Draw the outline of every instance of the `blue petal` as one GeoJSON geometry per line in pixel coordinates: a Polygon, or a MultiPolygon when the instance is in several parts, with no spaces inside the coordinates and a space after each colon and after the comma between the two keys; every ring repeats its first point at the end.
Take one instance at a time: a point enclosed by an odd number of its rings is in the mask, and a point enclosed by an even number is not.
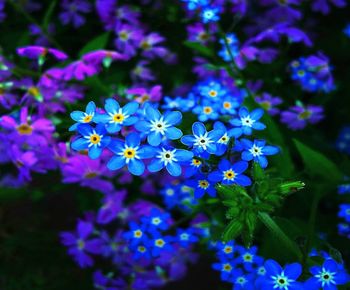
{"type": "Polygon", "coordinates": [[[245,149],[249,149],[253,147],[253,142],[247,139],[243,139],[245,138],[241,139],[240,140],[245,149]]]}
{"type": "Polygon", "coordinates": [[[192,130],[194,135],[198,136],[202,136],[203,135],[207,132],[205,127],[203,123],[199,122],[195,122],[192,126],[192,130]]]}
{"type": "Polygon", "coordinates": [[[136,129],[141,132],[148,132],[150,128],[150,126],[151,126],[149,122],[145,121],[140,121],[136,123],[135,126],[136,129]]]}
{"type": "Polygon", "coordinates": [[[265,146],[264,148],[263,146],[262,152],[266,155],[273,155],[278,153],[279,152],[279,148],[274,146],[265,146]]]}
{"type": "Polygon", "coordinates": [[[131,102],[127,104],[123,107],[122,112],[128,115],[132,115],[133,114],[138,110],[139,106],[139,104],[135,102],[131,102]]]}
{"type": "Polygon", "coordinates": [[[161,170],[164,166],[164,164],[161,160],[157,159],[155,160],[148,165],[148,167],[147,167],[150,172],[157,172],[161,170]]]}
{"type": "Polygon", "coordinates": [[[74,150],[78,151],[83,150],[88,148],[88,144],[89,142],[87,139],[83,138],[79,138],[72,142],[71,146],[73,150],[74,150]]]}
{"type": "Polygon", "coordinates": [[[217,182],[221,181],[223,177],[222,176],[222,172],[217,171],[213,171],[215,172],[211,172],[208,176],[208,179],[213,182],[217,182]]]}
{"type": "Polygon", "coordinates": [[[74,111],[70,113],[70,116],[74,121],[79,122],[84,118],[85,114],[83,112],[79,111],[74,111]]]}
{"type": "Polygon", "coordinates": [[[89,136],[92,132],[92,127],[90,125],[86,124],[78,124],[77,129],[79,133],[83,136],[89,136]]]}
{"type": "Polygon", "coordinates": [[[239,111],[239,116],[242,117],[240,118],[245,117],[249,115],[249,112],[246,107],[241,107],[239,111]]]}
{"type": "Polygon", "coordinates": [[[275,276],[280,274],[282,270],[282,267],[275,261],[271,259],[270,259],[265,262],[265,267],[267,271],[270,274],[275,276]]]}
{"type": "Polygon", "coordinates": [[[111,123],[106,125],[108,126],[106,127],[108,132],[111,133],[115,133],[120,131],[122,127],[120,124],[116,123],[111,123]]]}
{"type": "Polygon", "coordinates": [[[206,151],[211,154],[214,154],[218,151],[217,150],[216,144],[210,143],[212,144],[208,144],[207,146],[207,150],[206,151]]]}
{"type": "Polygon", "coordinates": [[[138,117],[133,116],[131,117],[130,117],[124,120],[123,123],[124,126],[129,126],[134,124],[138,121],[138,117]]]}
{"type": "Polygon", "coordinates": [[[255,140],[254,142],[256,146],[260,147],[264,147],[266,143],[266,141],[264,140],[255,140]]]}
{"type": "Polygon", "coordinates": [[[219,139],[226,133],[220,130],[213,130],[208,133],[208,138],[209,138],[215,142],[219,140],[219,139]]]}
{"type": "Polygon", "coordinates": [[[182,135],[182,131],[179,129],[175,127],[171,127],[166,129],[165,134],[168,139],[173,140],[179,139],[182,135]]]}
{"type": "Polygon", "coordinates": [[[112,139],[109,144],[108,146],[108,150],[109,149],[116,154],[117,154],[122,151],[123,151],[124,145],[124,143],[122,141],[114,139],[112,139]]]}
{"type": "Polygon", "coordinates": [[[258,156],[258,158],[257,156],[258,162],[262,168],[266,168],[268,164],[268,159],[267,161],[266,157],[262,156],[258,156]]]}
{"type": "Polygon", "coordinates": [[[286,265],[285,268],[284,272],[287,277],[293,280],[297,280],[297,278],[301,275],[302,271],[302,268],[300,264],[298,263],[291,263],[293,264],[286,265]]]}
{"type": "Polygon", "coordinates": [[[94,118],[93,116],[93,121],[96,123],[106,123],[110,121],[111,119],[111,117],[109,115],[105,114],[95,114],[94,118]]]}
{"type": "Polygon", "coordinates": [[[170,175],[174,176],[178,176],[181,175],[182,170],[180,165],[179,164],[175,162],[172,162],[167,164],[166,168],[170,175]]]}
{"type": "Polygon", "coordinates": [[[148,106],[145,111],[146,111],[146,115],[147,119],[152,121],[155,120],[159,120],[161,116],[160,112],[159,111],[155,109],[150,106],[148,106]]]}
{"type": "Polygon", "coordinates": [[[94,113],[96,109],[96,106],[94,102],[92,101],[91,101],[87,104],[86,109],[86,113],[92,115],[92,113],[94,113]]]}
{"type": "Polygon", "coordinates": [[[175,154],[176,159],[180,162],[186,161],[192,159],[194,155],[191,151],[184,150],[180,149],[178,149],[175,154]]]}
{"type": "Polygon", "coordinates": [[[238,127],[242,126],[242,122],[241,119],[234,118],[236,119],[233,119],[229,122],[234,126],[238,127]]]}
{"type": "Polygon", "coordinates": [[[120,106],[118,102],[114,99],[110,98],[105,101],[105,110],[110,113],[113,113],[119,110],[120,106]]]}
{"type": "Polygon", "coordinates": [[[244,161],[242,161],[235,163],[232,167],[232,168],[234,172],[239,174],[245,171],[248,167],[248,163],[244,161]]]}
{"type": "Polygon", "coordinates": [[[243,126],[242,129],[244,134],[247,135],[251,135],[252,133],[252,128],[247,126],[243,126]]]}
{"type": "Polygon", "coordinates": [[[191,147],[195,141],[195,137],[194,137],[191,135],[186,135],[182,137],[181,140],[181,141],[183,144],[188,146],[191,147]]]}
{"type": "Polygon", "coordinates": [[[241,128],[232,128],[234,129],[230,129],[228,132],[228,136],[230,137],[239,138],[243,133],[243,132],[241,128]]]}
{"type": "Polygon", "coordinates": [[[153,146],[157,146],[161,143],[162,137],[162,135],[158,132],[152,132],[148,135],[147,139],[148,143],[153,146]]]}
{"type": "Polygon", "coordinates": [[[73,124],[73,125],[69,127],[69,131],[71,132],[72,131],[76,131],[77,129],[78,123],[77,123],[73,124]]]}
{"type": "Polygon", "coordinates": [[[255,122],[254,124],[253,122],[252,128],[256,130],[264,130],[266,127],[266,125],[260,122],[255,122]]]}
{"type": "Polygon", "coordinates": [[[225,132],[226,130],[226,128],[222,122],[218,121],[214,123],[214,129],[216,130],[220,130],[225,132]]]}
{"type": "Polygon", "coordinates": [[[263,116],[264,112],[264,110],[260,108],[254,110],[250,113],[250,117],[254,120],[258,120],[263,116]]]}
{"type": "Polygon", "coordinates": [[[139,160],[135,159],[131,159],[128,165],[128,170],[134,175],[138,175],[136,176],[142,175],[145,169],[145,166],[143,162],[139,160]]]}
{"type": "Polygon", "coordinates": [[[106,129],[105,124],[103,123],[98,123],[95,130],[96,130],[97,133],[101,135],[105,136],[107,132],[106,129]]]}
{"type": "Polygon", "coordinates": [[[177,111],[176,111],[168,113],[164,117],[164,121],[170,125],[175,125],[181,122],[182,118],[182,116],[181,112],[177,111]]]}
{"type": "Polygon", "coordinates": [[[111,170],[117,170],[121,168],[125,165],[125,158],[124,158],[120,156],[113,156],[109,161],[107,164],[107,168],[111,170]]]}
{"type": "Polygon", "coordinates": [[[226,159],[222,159],[219,164],[218,166],[221,171],[223,171],[227,170],[231,168],[231,163],[226,159]]]}
{"type": "Polygon", "coordinates": [[[131,133],[126,136],[126,144],[131,147],[136,147],[140,145],[140,137],[138,133],[134,132],[131,133]]]}
{"type": "Polygon", "coordinates": [[[249,161],[250,161],[254,158],[253,157],[252,153],[248,151],[244,151],[241,156],[242,160],[249,161]]]}
{"type": "Polygon", "coordinates": [[[90,148],[88,154],[91,159],[96,159],[100,156],[102,152],[102,148],[98,146],[93,146],[91,147],[90,148]]]}
{"type": "Polygon", "coordinates": [[[154,147],[146,145],[147,146],[142,146],[140,150],[138,151],[138,155],[139,155],[141,159],[146,159],[154,157],[156,153],[156,149],[154,147]]]}
{"type": "MultiPolygon", "coordinates": [[[[206,191],[200,188],[196,188],[194,192],[194,196],[197,200],[198,199],[204,196],[205,192],[206,191]]],[[[221,265],[220,263],[220,267],[222,267],[221,265]]],[[[221,268],[220,269],[221,271],[221,268]]]]}
{"type": "Polygon", "coordinates": [[[111,141],[111,137],[109,136],[104,136],[101,140],[101,146],[99,147],[104,148],[109,145],[110,141],[111,141]]]}

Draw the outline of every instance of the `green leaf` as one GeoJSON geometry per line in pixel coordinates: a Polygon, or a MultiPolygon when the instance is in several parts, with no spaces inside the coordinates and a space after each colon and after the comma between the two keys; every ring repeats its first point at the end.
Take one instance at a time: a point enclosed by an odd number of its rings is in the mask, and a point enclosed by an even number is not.
{"type": "Polygon", "coordinates": [[[337,183],[341,181],[343,176],[342,172],[338,168],[336,164],[335,164],[325,156],[321,153],[309,147],[296,139],[292,139],[295,145],[303,160],[306,169],[308,174],[312,176],[316,176],[325,178],[328,182],[331,181],[337,183]]]}
{"type": "Polygon", "coordinates": [[[192,49],[200,54],[204,56],[211,57],[213,56],[213,53],[208,47],[204,46],[197,42],[185,41],[183,44],[188,47],[192,49]]]}
{"type": "Polygon", "coordinates": [[[259,212],[258,216],[261,222],[270,230],[273,235],[280,240],[289,251],[293,252],[298,259],[299,260],[301,260],[302,255],[300,250],[297,246],[295,242],[294,242],[286,235],[272,218],[266,213],[259,212]]]}
{"type": "Polygon", "coordinates": [[[80,58],[81,56],[89,52],[105,48],[108,42],[109,37],[110,33],[108,32],[106,32],[94,38],[83,47],[78,54],[80,58]]]}
{"type": "Polygon", "coordinates": [[[241,233],[242,229],[243,226],[241,222],[237,220],[232,220],[225,229],[222,235],[222,237],[223,241],[227,242],[232,240],[234,239],[241,233]]]}
{"type": "Polygon", "coordinates": [[[43,19],[42,26],[45,32],[46,30],[47,32],[48,26],[50,21],[56,5],[57,1],[55,0],[51,2],[50,5],[46,11],[45,15],[43,19]]]}

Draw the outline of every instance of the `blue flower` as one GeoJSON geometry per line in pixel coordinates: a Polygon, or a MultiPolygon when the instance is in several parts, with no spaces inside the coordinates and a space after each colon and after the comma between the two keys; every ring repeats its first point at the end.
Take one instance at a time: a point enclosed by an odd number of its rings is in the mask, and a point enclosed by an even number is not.
{"type": "Polygon", "coordinates": [[[315,290],[321,288],[325,290],[333,290],[338,289],[336,285],[342,285],[350,281],[349,276],[344,269],[342,265],[337,263],[332,259],[326,259],[322,266],[314,266],[309,269],[313,277],[306,281],[305,289],[315,290]]]}
{"type": "Polygon", "coordinates": [[[233,277],[230,282],[234,283],[233,284],[232,290],[251,290],[255,289],[254,284],[254,278],[255,278],[253,274],[244,274],[244,272],[240,269],[236,269],[232,274],[233,277]]]}
{"type": "Polygon", "coordinates": [[[79,138],[72,142],[72,149],[78,151],[88,149],[88,154],[91,159],[97,159],[101,154],[103,149],[111,142],[111,136],[106,136],[107,132],[105,128],[104,124],[100,123],[94,128],[88,124],[78,124],[77,129],[79,133],[83,136],[79,138]]]}
{"type": "Polygon", "coordinates": [[[156,149],[156,153],[155,158],[148,166],[148,170],[151,172],[157,172],[161,170],[161,169],[165,167],[169,173],[169,174],[173,176],[177,176],[181,175],[182,171],[180,164],[193,158],[193,153],[189,151],[180,149],[162,147],[161,149],[156,149]]]}
{"type": "Polygon", "coordinates": [[[226,151],[228,147],[228,144],[230,140],[230,137],[227,130],[225,126],[222,122],[215,122],[214,125],[214,129],[217,130],[222,131],[223,133],[222,137],[217,141],[217,150],[216,155],[220,156],[224,154],[226,151]]]}
{"type": "Polygon", "coordinates": [[[210,173],[208,177],[210,181],[217,182],[221,182],[224,184],[237,184],[243,186],[247,186],[251,185],[252,182],[251,182],[250,178],[245,175],[241,174],[248,168],[248,163],[244,161],[241,161],[236,163],[232,165],[228,160],[224,159],[225,160],[221,160],[218,166],[218,170],[214,171],[215,172],[210,173]]]}
{"type": "Polygon", "coordinates": [[[198,241],[198,237],[195,234],[195,232],[193,228],[190,228],[186,229],[177,229],[177,237],[176,235],[177,240],[180,244],[180,245],[184,247],[188,247],[189,245],[194,243],[198,241]]]}
{"type": "Polygon", "coordinates": [[[240,141],[242,142],[244,149],[241,156],[242,160],[249,161],[254,160],[254,161],[259,163],[262,168],[266,168],[268,164],[267,158],[264,156],[269,155],[273,155],[278,153],[279,152],[279,148],[274,146],[266,146],[266,141],[264,140],[254,140],[254,142],[251,141],[246,139],[241,139],[240,141]]]}
{"type": "Polygon", "coordinates": [[[149,231],[151,232],[155,229],[167,230],[169,227],[170,214],[166,212],[163,212],[156,208],[152,208],[150,215],[141,219],[143,223],[148,225],[149,227],[149,231]]]}
{"type": "Polygon", "coordinates": [[[221,280],[226,281],[232,281],[235,266],[234,262],[223,260],[218,263],[214,263],[212,266],[212,268],[216,270],[221,272],[221,280]]]}
{"type": "Polygon", "coordinates": [[[209,132],[208,133],[203,123],[199,122],[195,122],[192,127],[193,135],[186,135],[181,138],[181,142],[186,145],[194,148],[195,152],[202,153],[207,152],[211,154],[215,154],[217,149],[216,142],[223,136],[224,132],[215,129],[209,132]]]}
{"type": "Polygon", "coordinates": [[[339,185],[338,188],[338,193],[341,194],[345,194],[350,193],[350,184],[341,184],[343,185],[339,185]]]}
{"type": "Polygon", "coordinates": [[[272,290],[299,290],[303,289],[301,285],[297,280],[301,274],[302,270],[301,264],[297,263],[286,265],[284,269],[274,260],[267,260],[265,263],[266,275],[258,278],[256,283],[257,289],[272,290]]]}
{"type": "Polygon", "coordinates": [[[208,7],[204,8],[201,14],[202,19],[203,23],[215,22],[219,20],[220,19],[218,13],[219,15],[219,8],[215,8],[208,7]]]}
{"type": "Polygon", "coordinates": [[[92,122],[95,115],[96,107],[95,103],[92,101],[91,101],[87,104],[85,112],[79,111],[72,111],[70,115],[73,120],[77,122],[78,123],[73,124],[69,129],[69,131],[75,131],[77,128],[78,124],[85,123],[87,124],[92,122]]]}
{"type": "Polygon", "coordinates": [[[135,175],[140,175],[144,173],[145,167],[144,162],[143,164],[142,159],[152,158],[155,153],[154,148],[150,146],[140,146],[140,137],[138,133],[134,132],[126,136],[125,142],[117,140],[112,140],[108,147],[115,155],[110,160],[107,164],[107,167],[111,170],[117,170],[127,165],[128,169],[131,173],[135,175]]]}
{"type": "Polygon", "coordinates": [[[209,196],[214,197],[217,195],[216,194],[215,184],[214,184],[208,180],[208,178],[201,174],[198,174],[192,179],[187,182],[188,186],[190,186],[194,191],[194,197],[198,199],[199,198],[203,197],[206,192],[209,196]]]}
{"type": "Polygon", "coordinates": [[[231,115],[236,114],[236,108],[238,108],[240,104],[237,98],[230,96],[226,96],[222,101],[220,105],[220,113],[226,115],[231,115]]]}
{"type": "Polygon", "coordinates": [[[199,85],[198,89],[200,94],[204,99],[205,100],[209,100],[213,102],[215,102],[222,99],[227,93],[227,91],[218,81],[214,80],[209,80],[205,82],[204,83],[204,84],[199,85]]]}
{"type": "Polygon", "coordinates": [[[340,205],[340,209],[338,215],[338,216],[343,218],[348,222],[350,222],[350,204],[342,204],[340,205]]]}
{"type": "Polygon", "coordinates": [[[231,260],[233,261],[236,250],[235,242],[233,241],[228,241],[230,242],[222,243],[224,242],[219,242],[216,246],[217,251],[216,255],[221,259],[219,260],[231,260]]]}
{"type": "Polygon", "coordinates": [[[239,118],[235,118],[229,122],[234,126],[239,128],[230,129],[230,134],[235,137],[237,138],[243,134],[247,135],[251,135],[253,129],[258,130],[262,130],[266,128],[266,127],[263,123],[259,122],[259,119],[263,116],[264,112],[264,110],[260,108],[253,110],[250,114],[246,107],[241,107],[239,111],[239,118]]]}
{"type": "Polygon", "coordinates": [[[173,126],[181,122],[182,114],[178,111],[166,113],[163,117],[158,110],[151,107],[152,106],[147,106],[145,110],[145,120],[137,122],[134,127],[139,131],[147,134],[147,140],[149,144],[153,146],[157,146],[161,143],[164,136],[168,139],[173,140],[179,139],[182,135],[181,130],[173,126]]]}
{"type": "Polygon", "coordinates": [[[144,225],[140,225],[134,222],[130,222],[129,227],[131,229],[123,234],[123,237],[129,241],[130,241],[131,245],[134,246],[144,242],[144,241],[146,237],[146,226],[144,225]]]}
{"type": "Polygon", "coordinates": [[[195,114],[198,115],[198,119],[202,122],[204,122],[208,120],[215,120],[219,118],[218,107],[218,105],[209,101],[210,100],[203,100],[202,104],[200,105],[195,106],[193,110],[191,111],[195,114]]]}
{"type": "Polygon", "coordinates": [[[199,169],[203,166],[202,161],[194,157],[191,161],[186,164],[185,171],[185,177],[190,177],[199,172],[199,169]]]}
{"type": "Polygon", "coordinates": [[[119,104],[116,100],[110,98],[105,101],[105,108],[106,114],[96,114],[93,120],[97,123],[101,122],[106,124],[106,128],[109,133],[114,133],[120,131],[122,128],[122,126],[129,126],[134,124],[137,122],[138,118],[132,115],[138,110],[139,104],[135,102],[127,103],[122,109],[119,104]]]}
{"type": "Polygon", "coordinates": [[[174,251],[174,249],[171,244],[171,243],[173,239],[171,236],[163,236],[158,232],[154,232],[153,235],[152,239],[149,240],[148,245],[151,249],[151,253],[153,257],[157,257],[163,252],[170,252],[174,251]]]}
{"type": "Polygon", "coordinates": [[[254,246],[248,249],[238,245],[237,250],[239,252],[239,256],[235,261],[238,263],[242,263],[244,267],[247,271],[252,271],[254,267],[262,265],[264,259],[255,254],[257,253],[257,248],[258,247],[254,246]]]}

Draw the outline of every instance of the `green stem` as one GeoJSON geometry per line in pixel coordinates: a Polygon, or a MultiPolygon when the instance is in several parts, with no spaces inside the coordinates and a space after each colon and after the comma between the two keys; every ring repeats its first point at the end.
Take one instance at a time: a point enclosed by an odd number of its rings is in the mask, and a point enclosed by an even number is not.
{"type": "Polygon", "coordinates": [[[37,22],[35,18],[34,18],[28,13],[25,10],[22,6],[18,4],[13,0],[8,0],[8,1],[13,7],[16,10],[20,13],[30,22],[34,24],[40,28],[43,34],[49,41],[50,42],[58,48],[58,49],[63,50],[59,43],[53,38],[49,35],[45,28],[37,22]]]}
{"type": "Polygon", "coordinates": [[[292,252],[293,252],[300,262],[301,258],[302,260],[302,255],[300,250],[296,244],[286,235],[273,219],[268,214],[263,212],[258,212],[258,216],[260,220],[271,232],[274,235],[292,252]]]}

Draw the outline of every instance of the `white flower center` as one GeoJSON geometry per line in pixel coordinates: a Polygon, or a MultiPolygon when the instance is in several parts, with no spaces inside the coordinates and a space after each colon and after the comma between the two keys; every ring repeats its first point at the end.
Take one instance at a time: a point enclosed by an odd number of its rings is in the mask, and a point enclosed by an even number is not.
{"type": "Polygon", "coordinates": [[[250,153],[255,157],[262,155],[262,147],[259,147],[254,144],[249,150],[250,153]]]}
{"type": "Polygon", "coordinates": [[[252,118],[248,115],[249,116],[243,117],[241,118],[241,122],[243,126],[245,126],[252,127],[252,126],[255,121],[256,120],[250,119],[252,118]]]}
{"type": "Polygon", "coordinates": [[[163,117],[158,120],[155,120],[151,121],[151,131],[154,131],[160,133],[162,135],[166,134],[165,133],[166,128],[170,126],[163,120],[163,117]]]}
{"type": "Polygon", "coordinates": [[[162,162],[164,162],[165,166],[169,163],[175,162],[178,160],[175,157],[175,155],[176,149],[172,150],[167,150],[163,148],[162,147],[162,152],[156,157],[160,159],[161,159],[162,162]]]}
{"type": "Polygon", "coordinates": [[[212,141],[209,137],[208,139],[208,133],[207,131],[204,135],[198,136],[194,135],[195,139],[194,145],[203,148],[205,151],[209,144],[213,143],[213,139],[212,141]]]}

